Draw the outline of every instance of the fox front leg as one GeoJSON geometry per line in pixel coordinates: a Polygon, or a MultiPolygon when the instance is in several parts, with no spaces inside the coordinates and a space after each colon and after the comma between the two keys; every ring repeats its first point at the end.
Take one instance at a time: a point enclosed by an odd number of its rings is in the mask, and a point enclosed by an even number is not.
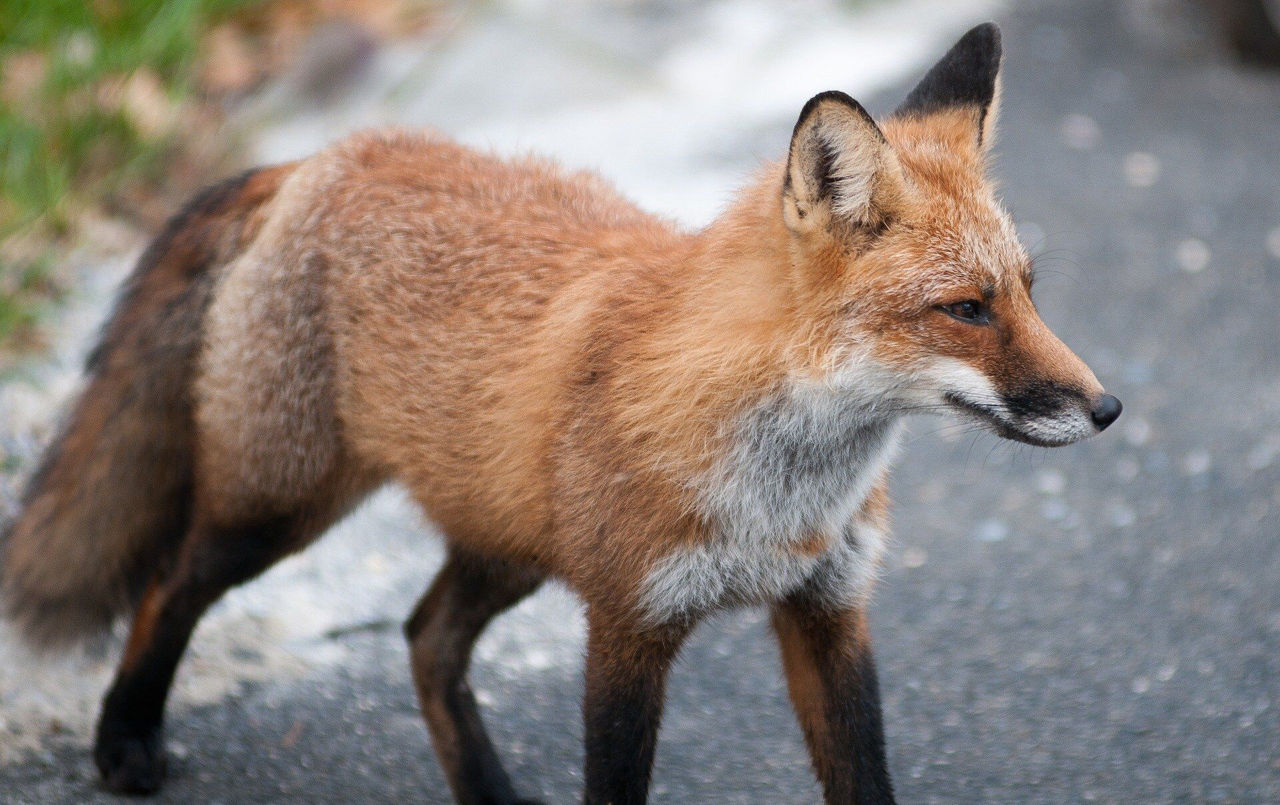
{"type": "Polygon", "coordinates": [[[589,805],[639,805],[646,801],[668,671],[690,629],[684,625],[647,628],[590,612],[584,710],[585,770],[584,804],[589,805]]]}
{"type": "Polygon", "coordinates": [[[895,802],[887,765],[879,691],[865,615],[860,608],[834,608],[801,592],[774,607],[773,624],[778,636],[791,696],[827,803],[845,805],[849,803],[883,804],[895,802]]]}

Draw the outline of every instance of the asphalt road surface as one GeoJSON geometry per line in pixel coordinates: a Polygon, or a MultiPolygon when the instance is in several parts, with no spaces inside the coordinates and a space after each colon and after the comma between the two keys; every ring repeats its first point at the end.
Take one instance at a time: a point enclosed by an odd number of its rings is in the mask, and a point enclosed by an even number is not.
{"type": "MultiPolygon", "coordinates": [[[[1126,407],[1120,422],[1100,438],[1055,452],[1014,446],[934,420],[917,420],[894,481],[896,547],[872,607],[892,769],[903,802],[1280,801],[1280,174],[1280,76],[1235,67],[1190,3],[1063,1],[1022,4],[999,16],[1008,49],[997,169],[1009,205],[1040,258],[1036,295],[1046,321],[1089,362],[1126,407]]],[[[398,627],[376,618],[367,627],[330,635],[347,660],[295,680],[252,684],[227,700],[175,714],[167,729],[177,752],[164,802],[448,802],[448,795],[417,713],[398,627]]],[[[702,626],[673,676],[652,789],[654,801],[677,803],[810,803],[820,799],[789,707],[764,614],[746,610],[702,626]]],[[[557,803],[575,801],[580,784],[579,662],[490,663],[482,655],[473,673],[493,733],[522,792],[557,803]]],[[[65,735],[26,761],[0,767],[0,801],[51,803],[105,802],[80,736],[65,735]]],[[[512,615],[505,633],[563,629],[530,616],[543,603],[512,615]]],[[[779,129],[749,146],[781,154],[787,131],[779,129]]],[[[578,617],[563,593],[552,592],[550,610],[578,617]]],[[[871,103],[886,112],[906,88],[871,103]]],[[[418,589],[398,590],[407,609],[418,589]]]]}

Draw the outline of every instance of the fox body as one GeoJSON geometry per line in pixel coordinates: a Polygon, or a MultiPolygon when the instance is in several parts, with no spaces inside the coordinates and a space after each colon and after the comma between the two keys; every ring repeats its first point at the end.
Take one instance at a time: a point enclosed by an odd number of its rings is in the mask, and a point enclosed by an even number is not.
{"type": "Polygon", "coordinates": [[[133,628],[99,726],[94,758],[113,789],[153,792],[165,772],[160,734],[165,695],[194,624],[214,599],[312,541],[379,484],[401,482],[447,536],[450,558],[406,625],[419,700],[455,797],[463,803],[519,800],[485,734],[464,677],[472,645],[489,620],[554,576],[585,599],[589,626],[585,709],[587,802],[641,802],[646,792],[667,669],[687,632],[708,612],[748,603],[772,606],[792,696],[829,802],[892,800],[864,609],[887,529],[885,477],[905,412],[953,410],[1010,437],[1042,445],[1066,444],[1104,428],[1120,411],[1086,367],[1044,327],[1030,301],[1030,266],[984,175],[996,108],[999,32],[988,24],[969,32],[882,124],[842,93],[819,94],[801,112],[786,160],[767,167],[716,222],[690,233],[640,211],[597,178],[537,160],[503,161],[429,134],[362,133],[300,162],[253,172],[208,191],[174,219],[141,260],[88,366],[88,387],[38,471],[5,542],[3,585],[10,611],[36,642],[50,643],[100,628],[132,609],[133,628]]]}

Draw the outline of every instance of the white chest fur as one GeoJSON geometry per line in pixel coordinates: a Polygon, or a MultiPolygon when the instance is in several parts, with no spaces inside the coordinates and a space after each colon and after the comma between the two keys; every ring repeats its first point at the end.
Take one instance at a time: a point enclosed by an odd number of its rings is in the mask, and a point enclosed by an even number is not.
{"type": "Polygon", "coordinates": [[[777,600],[807,583],[837,604],[864,593],[882,549],[883,537],[875,525],[856,516],[892,457],[901,425],[894,419],[868,416],[864,402],[848,399],[830,390],[802,389],[778,395],[749,412],[736,426],[726,455],[701,482],[699,491],[704,514],[715,526],[714,538],[664,557],[646,577],[643,605],[650,620],[661,621],[721,606],[777,600]]]}

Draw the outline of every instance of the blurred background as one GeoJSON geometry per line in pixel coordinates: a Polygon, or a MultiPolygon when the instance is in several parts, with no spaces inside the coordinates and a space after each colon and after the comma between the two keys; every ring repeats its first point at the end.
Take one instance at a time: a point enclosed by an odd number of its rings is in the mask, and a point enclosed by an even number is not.
{"type": "MultiPolygon", "coordinates": [[[[247,166],[304,156],[349,131],[375,125],[431,126],[501,154],[537,151],[601,172],[647,208],[694,228],[706,223],[761,161],[782,157],[799,107],[818,90],[843,89],[883,116],[962,31],[989,18],[1005,34],[1004,103],[993,171],[1038,267],[1037,299],[1045,319],[1125,403],[1125,416],[1102,437],[1054,452],[1020,447],[935,420],[915,420],[894,484],[896,541],[872,610],[893,772],[903,802],[1280,802],[1280,70],[1280,4],[1250,0],[720,0],[492,0],[472,3],[417,0],[0,0],[0,520],[13,511],[22,481],[77,381],[79,365],[120,281],[152,232],[194,189],[247,166]]],[[[381,493],[319,545],[228,597],[203,622],[180,674],[168,726],[175,762],[162,801],[449,801],[413,697],[398,625],[439,564],[440,544],[395,488],[381,493]]],[[[763,613],[745,610],[703,626],[673,677],[651,796],[657,802],[804,803],[819,801],[763,613]]],[[[481,644],[472,680],[520,790],[556,802],[575,801],[579,786],[582,614],[568,592],[548,588],[501,620],[481,644]]],[[[32,657],[0,623],[0,801],[104,802],[86,747],[116,651],[98,646],[68,657],[32,657]]]]}

